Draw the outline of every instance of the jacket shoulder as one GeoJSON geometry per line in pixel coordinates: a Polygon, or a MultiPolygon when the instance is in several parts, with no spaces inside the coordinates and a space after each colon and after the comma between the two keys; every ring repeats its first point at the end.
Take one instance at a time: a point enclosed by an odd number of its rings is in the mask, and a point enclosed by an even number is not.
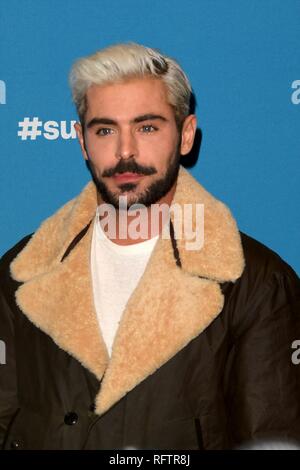
{"type": "Polygon", "coordinates": [[[263,243],[240,231],[241,240],[245,259],[245,275],[252,276],[259,276],[261,280],[267,281],[269,279],[274,275],[280,275],[294,277],[298,277],[293,268],[274,251],[263,243]]]}
{"type": "Polygon", "coordinates": [[[270,320],[274,312],[281,310],[282,315],[286,315],[287,309],[295,311],[300,300],[300,280],[297,274],[290,265],[283,260],[278,254],[257,240],[240,231],[241,239],[245,260],[245,268],[240,278],[233,284],[223,286],[226,294],[226,301],[230,308],[230,313],[233,326],[237,333],[246,329],[253,323],[264,318],[270,320]]]}
{"type": "Polygon", "coordinates": [[[274,251],[259,241],[240,231],[239,230],[245,261],[245,266],[242,275],[233,283],[226,283],[222,285],[222,290],[225,296],[225,306],[224,310],[229,318],[233,336],[238,337],[244,332],[252,328],[255,324],[258,329],[263,325],[271,324],[276,318],[279,322],[281,317],[292,318],[294,313],[299,312],[300,302],[300,280],[297,274],[289,264],[285,261],[274,251]]]}

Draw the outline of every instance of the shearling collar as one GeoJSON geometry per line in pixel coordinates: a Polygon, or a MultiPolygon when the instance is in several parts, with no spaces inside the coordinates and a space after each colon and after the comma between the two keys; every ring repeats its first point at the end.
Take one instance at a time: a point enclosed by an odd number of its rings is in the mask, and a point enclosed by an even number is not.
{"type": "Polygon", "coordinates": [[[96,398],[96,413],[101,415],[138,384],[170,359],[208,326],[222,310],[224,299],[219,283],[227,281],[233,282],[241,276],[245,264],[239,232],[235,221],[226,205],[215,198],[181,166],[173,202],[181,205],[204,203],[204,244],[199,251],[186,250],[185,238],[176,240],[182,267],[176,265],[171,240],[160,237],[152,253],[145,271],[125,308],[114,342],[111,359],[108,354],[98,323],[93,300],[90,260],[91,239],[97,202],[97,192],[93,181],[89,182],[80,194],[43,222],[25,247],[11,263],[11,274],[14,279],[23,283],[16,292],[17,303],[25,315],[38,327],[50,336],[59,346],[77,359],[99,379],[103,378],[101,388],[96,398]],[[73,239],[93,220],[84,236],[61,263],[62,258],[73,239]]]}

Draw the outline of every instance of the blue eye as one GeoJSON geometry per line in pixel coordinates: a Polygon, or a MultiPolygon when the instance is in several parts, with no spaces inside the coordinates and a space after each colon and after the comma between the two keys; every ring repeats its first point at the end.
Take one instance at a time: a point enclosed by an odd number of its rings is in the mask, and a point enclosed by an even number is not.
{"type": "Polygon", "coordinates": [[[104,136],[111,134],[113,130],[109,128],[100,128],[96,133],[97,135],[104,136]]]}
{"type": "Polygon", "coordinates": [[[150,133],[155,131],[158,130],[157,128],[152,125],[144,125],[142,128],[143,132],[150,133]]]}

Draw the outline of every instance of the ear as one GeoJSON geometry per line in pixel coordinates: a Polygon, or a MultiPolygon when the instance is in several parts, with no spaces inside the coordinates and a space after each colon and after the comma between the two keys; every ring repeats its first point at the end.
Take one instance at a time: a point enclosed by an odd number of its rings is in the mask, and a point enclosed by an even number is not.
{"type": "Polygon", "coordinates": [[[195,136],[197,127],[197,120],[196,115],[192,114],[186,117],[183,124],[182,129],[181,150],[181,155],[185,155],[189,153],[191,150],[193,146],[195,136]]]}
{"type": "Polygon", "coordinates": [[[83,132],[82,125],[78,122],[77,121],[74,125],[76,132],[81,148],[82,153],[85,160],[89,160],[85,147],[83,132]]]}

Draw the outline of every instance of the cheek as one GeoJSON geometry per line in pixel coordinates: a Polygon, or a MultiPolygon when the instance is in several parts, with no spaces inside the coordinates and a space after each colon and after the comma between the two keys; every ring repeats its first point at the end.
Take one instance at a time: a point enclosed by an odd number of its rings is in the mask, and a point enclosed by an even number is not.
{"type": "Polygon", "coordinates": [[[101,165],[103,168],[105,165],[105,163],[111,161],[115,153],[115,147],[114,142],[110,139],[104,139],[102,140],[98,138],[90,138],[87,143],[87,147],[88,151],[90,157],[97,166],[101,165]]]}
{"type": "Polygon", "coordinates": [[[167,160],[169,156],[172,152],[174,148],[174,140],[168,136],[164,136],[157,134],[158,135],[149,136],[139,139],[138,144],[138,148],[141,155],[148,155],[154,157],[159,156],[163,160],[167,160]]]}
{"type": "Polygon", "coordinates": [[[165,140],[158,142],[156,146],[154,151],[157,162],[161,168],[165,168],[165,167],[170,161],[173,157],[176,151],[177,146],[174,146],[174,140],[168,139],[170,140],[165,140]]]}
{"type": "Polygon", "coordinates": [[[91,151],[98,152],[106,149],[112,146],[113,139],[107,138],[102,138],[95,136],[97,135],[93,135],[89,137],[88,141],[88,145],[91,151]]]}

